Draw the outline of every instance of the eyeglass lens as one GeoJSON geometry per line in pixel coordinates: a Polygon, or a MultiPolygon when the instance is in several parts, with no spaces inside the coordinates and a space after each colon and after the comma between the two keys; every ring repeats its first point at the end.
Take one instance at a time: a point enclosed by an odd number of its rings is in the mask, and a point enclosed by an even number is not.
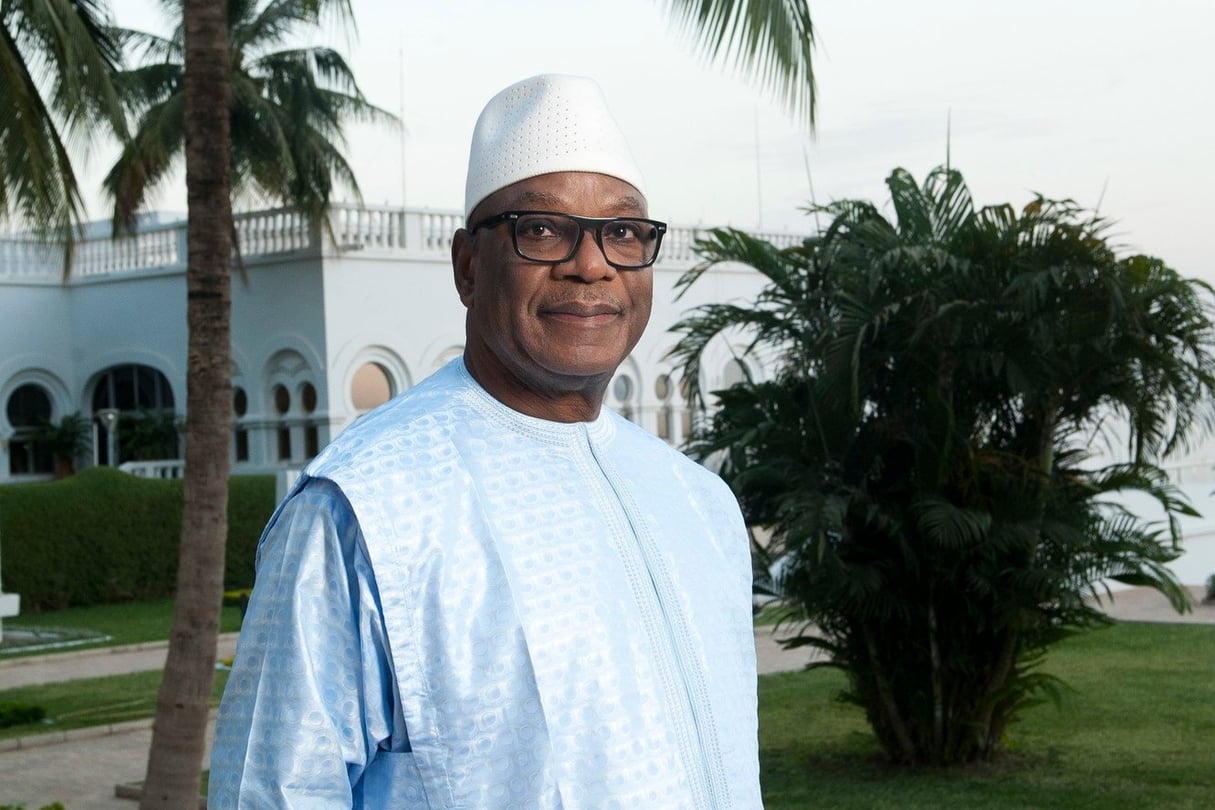
{"type": "MultiPolygon", "coordinates": [[[[523,257],[531,260],[557,262],[566,260],[574,253],[583,228],[577,220],[560,214],[526,214],[517,217],[514,230],[517,249],[523,257]]],[[[595,224],[596,237],[609,263],[624,267],[639,267],[649,264],[653,259],[659,243],[659,232],[653,224],[644,220],[618,218],[595,224]]]]}

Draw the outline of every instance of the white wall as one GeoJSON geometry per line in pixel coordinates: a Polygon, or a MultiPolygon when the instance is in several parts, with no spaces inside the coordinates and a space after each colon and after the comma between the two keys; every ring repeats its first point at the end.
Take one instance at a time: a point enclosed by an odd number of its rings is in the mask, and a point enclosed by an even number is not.
{"type": "MultiPolygon", "coordinates": [[[[375,362],[388,371],[395,394],[408,389],[463,349],[464,311],[455,292],[447,244],[461,218],[456,213],[345,208],[335,210],[332,240],[321,241],[295,217],[278,212],[259,212],[238,219],[246,274],[234,273],[232,286],[233,382],[245,391],[248,407],[238,426],[248,435],[249,459],[235,466],[236,472],[296,468],[305,462],[305,431],[314,430],[320,447],[358,416],[351,397],[351,378],[363,362],[375,362]],[[286,415],[277,414],[271,391],[281,383],[290,392],[291,406],[286,415]],[[310,414],[300,409],[300,390],[306,383],[316,387],[317,405],[310,414]],[[279,458],[279,432],[290,432],[291,456],[279,458]]],[[[17,384],[36,380],[53,394],[56,417],[78,410],[90,414],[92,384],[99,373],[116,364],[139,363],[158,369],[169,381],[179,415],[186,405],[186,318],[184,228],[154,224],[126,242],[91,239],[77,249],[82,265],[66,286],[52,261],[29,267],[0,267],[0,409],[17,384]]],[[[710,301],[743,301],[753,298],[762,280],[746,267],[720,267],[707,274],[677,303],[674,298],[674,282],[693,264],[692,229],[672,228],[655,271],[654,307],[649,328],[620,372],[633,382],[627,402],[609,396],[608,405],[632,412],[630,417],[655,433],[662,405],[654,391],[658,375],[678,373],[664,358],[677,339],[667,331],[689,308],[710,301]]],[[[707,391],[721,387],[731,348],[723,341],[708,350],[702,387],[707,391]]],[[[670,441],[681,441],[684,402],[676,389],[667,402],[676,410],[670,441]]],[[[8,478],[7,448],[0,456],[0,483],[8,478]]]]}

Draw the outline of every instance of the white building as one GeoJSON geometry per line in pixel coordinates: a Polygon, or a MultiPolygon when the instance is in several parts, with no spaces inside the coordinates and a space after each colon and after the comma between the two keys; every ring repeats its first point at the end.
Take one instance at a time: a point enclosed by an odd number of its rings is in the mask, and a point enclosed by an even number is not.
{"type": "MultiPolygon", "coordinates": [[[[451,277],[449,238],[463,220],[457,212],[336,206],[331,215],[332,234],[312,232],[299,217],[283,210],[240,215],[236,225],[246,276],[233,278],[233,470],[236,474],[296,470],[363,412],[416,383],[462,351],[463,313],[451,277]]],[[[38,416],[55,422],[77,412],[92,424],[91,448],[77,465],[112,464],[132,456],[121,429],[149,411],[184,417],[186,372],[185,223],[148,216],[134,237],[113,241],[99,236],[80,242],[65,280],[62,253],[35,243],[0,238],[0,483],[49,479],[54,474],[53,459],[32,440],[38,416]]],[[[690,420],[677,369],[664,358],[676,339],[668,330],[688,309],[705,302],[752,301],[763,280],[747,267],[721,265],[700,279],[680,301],[674,300],[674,282],[697,261],[691,249],[698,230],[674,225],[667,233],[654,274],[654,306],[650,327],[609,388],[608,405],[675,445],[686,436],[690,420]]],[[[1189,584],[1198,584],[1215,571],[1215,500],[1210,445],[1205,445],[1169,469],[1174,481],[1207,518],[1183,520],[1188,554],[1171,567],[1189,584]]],[[[742,372],[725,342],[710,347],[701,387],[708,392],[738,380],[742,372]]],[[[15,596],[0,594],[0,616],[16,611],[15,596]]],[[[790,245],[801,238],[790,234],[762,234],[771,242],[790,245]]]]}
{"type": "MultiPolygon", "coordinates": [[[[313,232],[299,216],[282,210],[239,215],[236,227],[246,274],[234,273],[232,315],[234,399],[232,457],[235,474],[298,468],[363,412],[420,381],[462,351],[464,312],[452,284],[449,237],[463,222],[459,213],[339,205],[331,213],[332,233],[313,232]]],[[[130,239],[89,238],[78,244],[66,280],[60,251],[23,240],[0,242],[0,483],[48,478],[54,473],[51,455],[33,438],[39,418],[55,422],[77,412],[92,423],[91,449],[76,464],[111,464],[149,453],[148,444],[132,432],[132,425],[154,423],[153,415],[184,417],[186,372],[185,224],[148,217],[130,239]]],[[[663,358],[676,339],[668,330],[688,308],[710,301],[748,300],[762,284],[757,274],[744,267],[718,267],[701,279],[682,300],[674,301],[674,281],[694,264],[695,228],[671,227],[664,241],[655,273],[654,309],[649,329],[610,387],[607,404],[675,445],[685,437],[689,419],[676,368],[663,358]]],[[[741,373],[724,341],[707,356],[705,390],[726,386],[741,373]]],[[[765,235],[770,241],[788,244],[797,236],[765,235]]],[[[178,456],[179,449],[151,453],[152,457],[178,456]]]]}

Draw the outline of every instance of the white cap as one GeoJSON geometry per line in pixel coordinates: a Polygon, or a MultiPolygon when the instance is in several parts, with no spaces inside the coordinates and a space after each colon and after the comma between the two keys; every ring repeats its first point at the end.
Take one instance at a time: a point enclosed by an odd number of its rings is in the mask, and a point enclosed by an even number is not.
{"type": "Polygon", "coordinates": [[[521,180],[548,173],[570,171],[598,173],[618,178],[630,184],[644,196],[643,179],[598,84],[589,78],[555,74],[546,74],[523,80],[505,89],[492,98],[479,116],[473,133],[466,187],[465,213],[466,219],[477,204],[496,191],[521,180]]]}

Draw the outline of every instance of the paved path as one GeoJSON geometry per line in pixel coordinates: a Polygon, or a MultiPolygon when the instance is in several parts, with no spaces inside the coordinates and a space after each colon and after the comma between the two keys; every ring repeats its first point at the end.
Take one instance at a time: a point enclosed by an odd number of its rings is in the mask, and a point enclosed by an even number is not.
{"type": "MultiPolygon", "coordinates": [[[[151,642],[142,644],[30,656],[0,661],[0,690],[29,685],[61,682],[83,678],[102,677],[127,673],[160,669],[164,667],[167,655],[167,642],[151,642]]],[[[234,655],[237,633],[221,634],[217,650],[219,659],[229,659],[234,655]]],[[[0,807],[4,802],[0,796],[0,807]]]]}
{"type": "MultiPolygon", "coordinates": [[[[135,801],[115,797],[115,785],[142,781],[151,737],[151,722],[146,720],[106,727],[0,741],[0,805],[24,804],[27,810],[33,810],[57,800],[69,810],[135,810],[135,801]]],[[[55,654],[31,659],[0,661],[0,690],[22,684],[68,680],[163,667],[166,644],[144,644],[129,649],[55,654]]],[[[1197,604],[1193,612],[1178,616],[1161,596],[1147,589],[1120,590],[1104,607],[1115,620],[1215,623],[1215,605],[1197,604]]],[[[756,628],[757,663],[761,674],[799,669],[815,654],[809,649],[783,650],[770,628],[756,628]]],[[[228,634],[220,642],[220,658],[231,656],[236,639],[228,634]]],[[[1192,588],[1196,601],[1201,597],[1201,588],[1192,588]]]]}

